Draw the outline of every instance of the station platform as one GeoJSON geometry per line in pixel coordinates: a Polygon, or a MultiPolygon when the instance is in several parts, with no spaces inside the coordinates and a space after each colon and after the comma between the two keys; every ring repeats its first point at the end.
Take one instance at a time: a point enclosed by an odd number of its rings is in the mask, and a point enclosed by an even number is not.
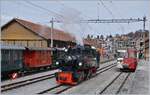
{"type": "Polygon", "coordinates": [[[150,71],[149,66],[149,61],[141,60],[140,61],[138,65],[137,69],[135,73],[134,79],[132,83],[131,88],[129,92],[131,94],[149,94],[149,85],[150,87],[149,82],[149,69],[150,71]]]}
{"type": "Polygon", "coordinates": [[[141,60],[138,62],[138,64],[137,68],[134,74],[133,72],[130,76],[130,77],[126,82],[120,94],[133,94],[138,95],[136,94],[146,95],[150,95],[149,86],[150,86],[149,82],[150,84],[149,77],[149,69],[150,71],[149,67],[150,69],[149,65],[150,67],[149,63],[150,63],[149,61],[141,60]]]}

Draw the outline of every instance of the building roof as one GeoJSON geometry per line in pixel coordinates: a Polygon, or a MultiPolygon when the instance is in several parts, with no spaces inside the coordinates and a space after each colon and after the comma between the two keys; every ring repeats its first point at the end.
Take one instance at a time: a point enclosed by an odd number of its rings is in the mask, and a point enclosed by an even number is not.
{"type": "MultiPolygon", "coordinates": [[[[28,29],[33,32],[42,37],[46,39],[51,39],[51,28],[47,26],[39,24],[24,20],[16,18],[13,19],[3,26],[2,25],[2,29],[10,24],[10,23],[15,22],[19,23],[21,25],[27,29],[28,29]]],[[[53,38],[54,40],[65,41],[70,41],[75,42],[75,37],[71,36],[71,34],[65,32],[57,29],[53,29],[52,36],[53,34],[53,38]]]]}
{"type": "Polygon", "coordinates": [[[99,46],[100,48],[100,44],[104,43],[103,42],[97,39],[84,39],[83,42],[84,44],[94,46],[98,48],[99,46]]]}
{"type": "Polygon", "coordinates": [[[89,40],[85,39],[83,41],[84,44],[91,45],[93,43],[89,40]]]}
{"type": "Polygon", "coordinates": [[[9,50],[7,49],[12,50],[25,50],[25,47],[22,46],[12,45],[4,43],[0,43],[0,49],[3,50],[9,50]]]}

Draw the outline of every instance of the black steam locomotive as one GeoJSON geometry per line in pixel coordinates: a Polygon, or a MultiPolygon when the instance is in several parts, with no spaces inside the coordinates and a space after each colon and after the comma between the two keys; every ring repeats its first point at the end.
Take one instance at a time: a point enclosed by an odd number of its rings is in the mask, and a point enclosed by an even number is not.
{"type": "Polygon", "coordinates": [[[57,66],[61,71],[57,73],[56,74],[56,81],[61,84],[75,84],[79,83],[84,80],[88,78],[89,78],[96,73],[97,68],[99,68],[99,57],[100,57],[97,51],[96,52],[96,48],[88,46],[77,46],[73,48],[64,49],[64,51],[58,58],[55,64],[57,65],[57,66]]]}

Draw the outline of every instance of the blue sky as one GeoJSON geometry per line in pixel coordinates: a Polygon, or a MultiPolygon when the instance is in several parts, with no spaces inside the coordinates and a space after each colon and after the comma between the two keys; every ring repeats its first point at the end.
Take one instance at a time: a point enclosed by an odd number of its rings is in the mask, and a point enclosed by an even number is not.
{"type": "Polygon", "coordinates": [[[110,34],[114,35],[118,33],[119,34],[124,34],[133,31],[133,32],[137,30],[142,29],[142,23],[140,22],[136,23],[124,24],[103,24],[105,23],[99,24],[92,24],[82,23],[72,24],[71,26],[67,24],[68,22],[85,19],[97,19],[99,16],[99,19],[123,18],[141,18],[144,16],[146,16],[148,20],[146,24],[146,29],[150,29],[150,0],[102,0],[103,4],[113,13],[111,15],[102,4],[99,0],[69,0],[29,0],[29,2],[24,0],[1,0],[1,25],[5,24],[8,21],[15,17],[17,17],[21,19],[30,20],[30,21],[48,25],[49,26],[50,26],[49,21],[50,21],[52,17],[58,20],[63,20],[66,22],[64,23],[54,23],[54,27],[65,31],[72,32],[76,34],[81,36],[85,36],[88,34],[99,35],[103,34],[104,35],[110,35],[110,34]],[[41,9],[30,4],[32,3],[42,7],[47,9],[48,10],[41,9]],[[65,19],[65,20],[61,17],[62,15],[65,19]]]}

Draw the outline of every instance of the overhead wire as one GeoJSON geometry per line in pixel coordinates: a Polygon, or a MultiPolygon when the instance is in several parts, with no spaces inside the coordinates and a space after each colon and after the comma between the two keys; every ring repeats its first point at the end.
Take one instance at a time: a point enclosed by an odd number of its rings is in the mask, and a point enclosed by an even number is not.
{"type": "MultiPolygon", "coordinates": [[[[114,17],[114,16],[110,10],[103,4],[103,3],[102,1],[103,7],[105,7],[105,9],[107,9],[110,14],[114,17]]],[[[111,25],[109,23],[105,23],[109,26],[111,25]]],[[[98,1],[98,6],[99,8],[100,4],[98,1]]],[[[110,30],[109,32],[108,30],[109,34],[111,34],[110,30]]],[[[104,27],[104,29],[105,29],[105,28],[104,27]]],[[[107,32],[107,31],[106,30],[106,32],[107,32]]]]}
{"type": "Polygon", "coordinates": [[[115,4],[114,4],[112,0],[110,2],[111,6],[112,4],[113,6],[116,10],[115,10],[120,17],[122,18],[122,16],[118,10],[116,9],[118,9],[115,4]]]}
{"type": "Polygon", "coordinates": [[[48,12],[49,13],[54,16],[57,16],[59,18],[63,18],[63,16],[57,13],[46,8],[36,4],[31,2],[32,1],[27,0],[25,0],[23,1],[33,6],[43,10],[48,12]]]}
{"type": "MultiPolygon", "coordinates": [[[[27,4],[20,2],[15,2],[15,4],[18,4],[22,6],[26,7],[30,8],[28,7],[32,8],[33,11],[33,8],[37,9],[37,8],[33,6],[28,4],[27,2],[27,4]]],[[[36,22],[39,23],[50,23],[48,22],[36,22]]],[[[44,10],[43,12],[45,12],[44,10]]]]}
{"type": "MultiPolygon", "coordinates": [[[[89,18],[89,17],[85,15],[82,13],[81,13],[82,12],[74,8],[66,6],[65,4],[60,2],[60,0],[56,0],[56,2],[57,2],[63,6],[63,7],[73,9],[79,11],[82,15],[88,18],[89,18]]],[[[89,29],[91,29],[93,32],[94,34],[94,32],[93,28],[88,24],[90,23],[85,23],[88,25],[89,29]]]]}
{"type": "MultiPolygon", "coordinates": [[[[115,17],[116,16],[112,14],[114,13],[106,6],[102,0],[99,0],[100,2],[103,6],[114,19],[115,17]]],[[[124,32],[124,28],[121,24],[117,24],[119,25],[121,30],[122,30],[122,34],[124,32]]]]}
{"type": "Polygon", "coordinates": [[[109,13],[109,15],[110,13],[112,17],[115,18],[115,17],[111,11],[112,10],[108,10],[110,9],[104,4],[102,0],[99,0],[100,2],[103,6],[109,13]]]}
{"type": "MultiPolygon", "coordinates": [[[[52,11],[46,8],[31,2],[27,0],[23,1],[35,7],[43,10],[49,12],[47,13],[52,13],[53,15],[58,17],[62,19],[64,18],[64,16],[55,12],[52,11]]],[[[59,22],[61,22],[60,20],[59,22]]],[[[56,21],[57,23],[57,20],[56,21]]],[[[91,29],[91,28],[90,27],[90,29],[91,29]]],[[[82,34],[81,33],[81,35],[82,35],[82,34]]]]}
{"type": "MultiPolygon", "coordinates": [[[[133,32],[133,26],[131,29],[131,23],[128,23],[129,32],[128,30],[129,33],[130,31],[133,32]]],[[[112,0],[111,1],[110,3],[116,8],[114,9],[117,9],[116,5],[114,4],[112,0]]],[[[116,10],[118,13],[117,14],[121,17],[123,18],[120,13],[116,10]]]]}
{"type": "MultiPolygon", "coordinates": [[[[122,14],[119,14],[121,13],[117,10],[118,8],[117,7],[113,2],[113,0],[110,0],[110,2],[115,9],[117,13],[119,16],[120,17],[123,19],[122,14]]],[[[128,28],[130,28],[131,30],[130,23],[128,23],[128,24],[128,28]]]]}
{"type": "Polygon", "coordinates": [[[100,12],[99,5],[100,5],[98,1],[97,6],[98,4],[97,8],[97,12],[98,18],[98,20],[100,16],[100,12]]]}
{"type": "MultiPolygon", "coordinates": [[[[25,2],[35,7],[43,10],[48,12],[49,14],[52,13],[53,13],[53,15],[58,17],[62,19],[63,17],[63,16],[57,13],[50,10],[46,8],[33,3],[27,0],[25,0],[25,2]]],[[[49,21],[49,23],[50,23],[50,22],[49,21]]],[[[51,35],[51,34],[50,33],[50,35],[51,35]]],[[[60,36],[61,36],[61,35],[60,34],[60,36]]]]}
{"type": "MultiPolygon", "coordinates": [[[[100,3],[98,1],[97,4],[97,16],[99,21],[100,17],[100,9],[99,6],[100,8],[100,3]]],[[[107,32],[105,28],[104,27],[104,31],[106,31],[107,32]]],[[[107,22],[106,24],[108,24],[107,22]]],[[[100,33],[100,35],[101,35],[101,34],[100,33]]]]}
{"type": "MultiPolygon", "coordinates": [[[[17,2],[12,2],[13,6],[14,4],[19,5],[18,8],[22,7],[22,6],[30,8],[32,8],[31,12],[32,11],[35,12],[35,10],[38,11],[35,9],[40,9],[26,2],[26,0],[22,1],[18,2],[20,1],[17,2]],[[26,3],[23,3],[24,2],[26,3]]],[[[51,13],[46,11],[42,9],[41,8],[42,12],[46,12],[51,15],[53,15],[51,13]]],[[[35,22],[38,23],[43,23],[41,24],[46,23],[50,23],[48,22],[35,22]]],[[[21,17],[15,16],[14,15],[15,18],[19,18],[21,17]]],[[[24,13],[27,12],[29,12],[25,10],[24,13]]],[[[11,15],[13,14],[9,14],[7,15],[11,15]]],[[[22,18],[27,19],[25,17],[22,18]]],[[[22,9],[21,11],[23,11],[22,9]]],[[[41,12],[41,11],[40,10],[40,12],[41,12]]],[[[36,13],[37,13],[37,12],[36,11],[36,13]]],[[[37,15],[36,14],[36,16],[37,16],[37,15]]],[[[12,18],[13,18],[13,17],[12,17],[12,18]]]]}
{"type": "MultiPolygon", "coordinates": [[[[57,13],[46,8],[39,5],[33,3],[27,0],[23,1],[33,6],[41,9],[48,12],[48,13],[52,13],[52,15],[56,16],[60,16],[58,17],[63,18],[63,15],[57,13]]],[[[62,4],[64,7],[66,6],[62,4]]],[[[92,27],[89,28],[92,29],[92,27]]],[[[47,23],[46,21],[45,23],[47,23]]]]}

